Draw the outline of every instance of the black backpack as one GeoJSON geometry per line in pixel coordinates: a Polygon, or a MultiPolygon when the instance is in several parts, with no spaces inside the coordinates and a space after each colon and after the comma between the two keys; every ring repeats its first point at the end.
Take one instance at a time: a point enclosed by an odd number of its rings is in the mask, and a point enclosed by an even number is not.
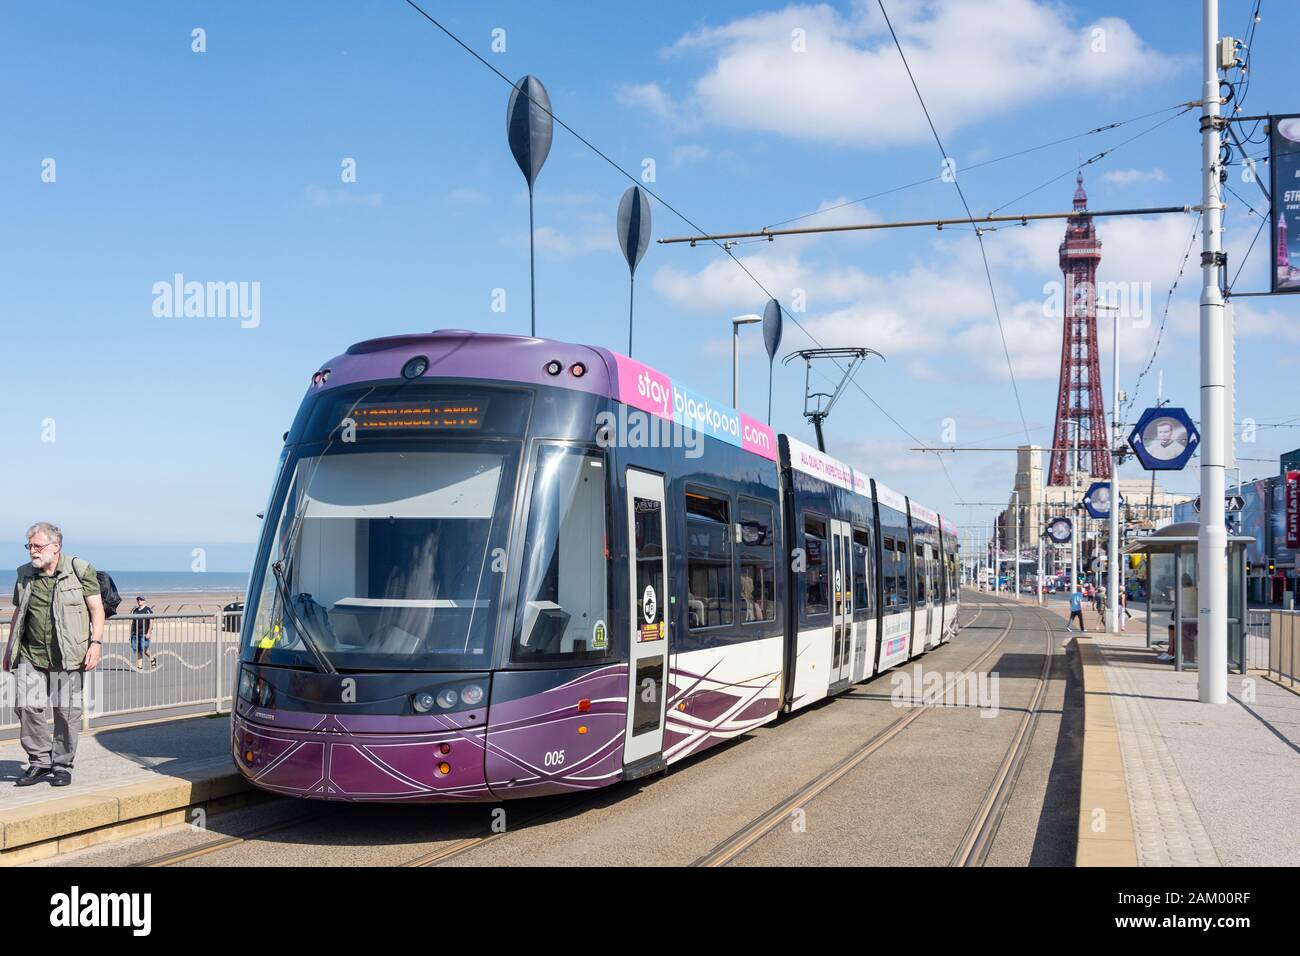
{"type": "MultiPolygon", "coordinates": [[[[121,601],[121,597],[115,583],[110,575],[103,571],[97,571],[97,577],[106,620],[115,616],[121,601]]],[[[74,570],[79,576],[83,573],[87,563],[80,559],[73,558],[74,570]],[[79,561],[81,568],[76,567],[79,561]]]]}

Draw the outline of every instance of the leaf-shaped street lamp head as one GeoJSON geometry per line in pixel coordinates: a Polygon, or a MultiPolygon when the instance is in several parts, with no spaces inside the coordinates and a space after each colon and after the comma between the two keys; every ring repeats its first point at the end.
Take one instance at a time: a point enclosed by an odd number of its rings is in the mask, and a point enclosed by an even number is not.
{"type": "Polygon", "coordinates": [[[551,148],[553,133],[553,122],[549,97],[543,84],[534,76],[528,75],[516,82],[509,99],[507,114],[507,136],[512,153],[527,182],[530,193],[551,148]]]}

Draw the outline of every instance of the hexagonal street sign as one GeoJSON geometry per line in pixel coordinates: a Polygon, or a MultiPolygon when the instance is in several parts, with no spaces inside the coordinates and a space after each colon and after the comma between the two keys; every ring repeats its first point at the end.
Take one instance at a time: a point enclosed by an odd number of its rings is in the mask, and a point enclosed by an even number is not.
{"type": "Polygon", "coordinates": [[[1130,434],[1128,442],[1145,470],[1178,470],[1183,469],[1194,453],[1199,441],[1199,435],[1185,409],[1174,407],[1154,407],[1144,411],[1130,434]]]}
{"type": "Polygon", "coordinates": [[[1072,520],[1067,517],[1058,517],[1050,520],[1047,525],[1046,533],[1050,540],[1057,544],[1067,543],[1071,540],[1072,532],[1072,520]]]}
{"type": "MultiPolygon", "coordinates": [[[[1099,481],[1090,485],[1083,499],[1084,508],[1090,516],[1096,519],[1107,519],[1110,515],[1111,483],[1107,481],[1099,481]]],[[[1123,497],[1121,496],[1119,505],[1123,506],[1123,497]]]]}

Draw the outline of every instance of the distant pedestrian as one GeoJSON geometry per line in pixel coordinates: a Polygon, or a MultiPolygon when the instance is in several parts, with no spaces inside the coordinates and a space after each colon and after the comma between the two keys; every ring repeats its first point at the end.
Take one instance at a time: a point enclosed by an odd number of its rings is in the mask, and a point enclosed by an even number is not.
{"type": "Polygon", "coordinates": [[[157,668],[157,659],[149,653],[150,638],[153,609],[147,605],[144,596],[136,596],[136,607],[131,611],[132,621],[131,646],[136,655],[136,666],[138,671],[143,668],[143,659],[147,657],[150,662],[150,670],[157,668]]]}
{"type": "Polygon", "coordinates": [[[1126,622],[1128,618],[1132,617],[1131,613],[1127,609],[1127,595],[1125,590],[1121,590],[1118,597],[1119,611],[1118,615],[1119,619],[1119,627],[1121,632],[1126,632],[1126,622]]]}
{"type": "Polygon", "coordinates": [[[96,570],[85,561],[61,554],[62,535],[59,527],[40,521],[27,530],[26,539],[30,562],[18,569],[13,596],[14,612],[1,667],[15,672],[21,743],[30,763],[15,785],[28,787],[48,777],[53,786],[69,786],[78,739],[83,701],[84,672],[93,670],[99,662],[105,613],[96,570]],[[53,707],[53,735],[46,721],[47,706],[53,707]]]}
{"type": "Polygon", "coordinates": [[[1086,627],[1082,613],[1083,603],[1083,595],[1078,591],[1072,591],[1070,599],[1070,616],[1067,626],[1067,632],[1073,632],[1073,623],[1076,617],[1078,618],[1080,631],[1086,633],[1086,627]]]}

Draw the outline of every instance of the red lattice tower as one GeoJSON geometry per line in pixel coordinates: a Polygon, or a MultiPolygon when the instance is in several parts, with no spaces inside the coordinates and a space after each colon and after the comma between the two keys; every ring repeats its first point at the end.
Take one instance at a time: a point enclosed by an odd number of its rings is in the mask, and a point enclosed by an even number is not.
{"type": "MultiPolygon", "coordinates": [[[[1081,474],[1105,480],[1111,478],[1111,460],[1106,429],[1097,337],[1096,304],[1096,272],[1101,256],[1101,247],[1092,217],[1077,215],[1068,218],[1065,237],[1059,248],[1059,259],[1065,282],[1062,351],[1057,407],[1048,484],[1055,486],[1070,485],[1070,472],[1077,427],[1078,467],[1081,474]]],[[[1073,203],[1074,212],[1081,213],[1087,210],[1087,198],[1080,172],[1073,203]]]]}

